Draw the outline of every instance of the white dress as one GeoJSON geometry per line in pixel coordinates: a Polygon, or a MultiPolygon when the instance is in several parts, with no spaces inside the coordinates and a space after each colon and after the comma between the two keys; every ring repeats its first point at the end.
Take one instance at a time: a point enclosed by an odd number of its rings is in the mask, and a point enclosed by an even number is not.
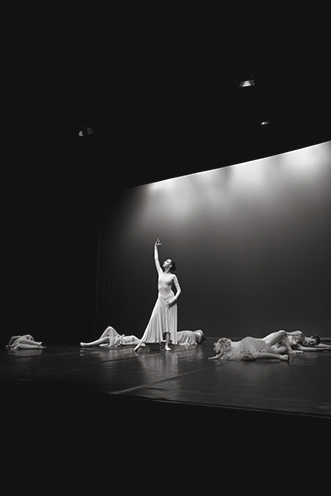
{"type": "Polygon", "coordinates": [[[166,303],[174,298],[174,294],[172,290],[165,296],[164,296],[159,292],[158,298],[154,307],[149,321],[141,340],[141,342],[152,343],[158,342],[159,344],[164,338],[164,334],[169,332],[171,344],[177,344],[177,326],[178,312],[176,303],[168,308],[166,307],[166,303]]]}
{"type": "Polygon", "coordinates": [[[178,331],[177,334],[177,340],[179,345],[188,346],[197,345],[197,343],[196,336],[194,332],[189,330],[185,330],[183,331],[178,331]]]}
{"type": "Polygon", "coordinates": [[[137,344],[138,340],[137,336],[131,335],[120,335],[113,327],[109,326],[106,330],[104,334],[101,336],[105,336],[109,337],[109,344],[105,343],[100,345],[100,346],[105,347],[117,347],[125,345],[132,345],[137,344]]]}
{"type": "Polygon", "coordinates": [[[254,353],[271,352],[270,348],[269,348],[264,340],[248,336],[244,338],[240,341],[231,343],[231,350],[229,353],[230,358],[236,360],[241,360],[244,354],[248,354],[252,355],[254,353]]]}

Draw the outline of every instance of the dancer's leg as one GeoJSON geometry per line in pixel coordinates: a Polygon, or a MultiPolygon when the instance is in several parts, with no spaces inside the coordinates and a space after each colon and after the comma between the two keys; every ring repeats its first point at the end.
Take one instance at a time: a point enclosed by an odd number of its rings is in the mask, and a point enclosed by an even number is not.
{"type": "Polygon", "coordinates": [[[27,345],[31,347],[32,346],[37,347],[41,347],[42,343],[43,342],[36,342],[33,340],[28,339],[24,338],[22,338],[19,344],[22,345],[27,345]]]}
{"type": "Polygon", "coordinates": [[[281,330],[270,334],[263,338],[269,348],[270,347],[279,344],[285,346],[286,350],[288,354],[295,354],[295,351],[292,350],[287,334],[285,330],[281,330]]]}
{"type": "Polygon", "coordinates": [[[264,337],[263,339],[269,347],[270,347],[278,343],[280,343],[286,334],[285,330],[281,330],[272,333],[264,337]]]}
{"type": "Polygon", "coordinates": [[[272,353],[266,352],[255,352],[257,353],[253,353],[254,358],[257,359],[276,359],[286,361],[290,360],[287,354],[281,354],[276,352],[272,353]]]}
{"type": "Polygon", "coordinates": [[[100,337],[100,338],[107,337],[118,337],[120,336],[117,332],[112,326],[108,326],[101,336],[100,337]]]}
{"type": "Polygon", "coordinates": [[[97,346],[101,344],[109,344],[109,337],[107,336],[103,337],[102,337],[97,340],[91,342],[85,343],[86,342],[82,342],[79,344],[83,347],[88,347],[97,346]]]}
{"type": "Polygon", "coordinates": [[[27,350],[31,349],[40,349],[44,347],[40,344],[34,344],[22,343],[22,342],[18,344],[17,347],[12,348],[15,349],[27,350]]]}
{"type": "Polygon", "coordinates": [[[286,354],[287,350],[287,348],[285,346],[281,345],[276,345],[274,349],[274,351],[275,351],[280,354],[286,354]]]}
{"type": "Polygon", "coordinates": [[[166,334],[166,338],[165,349],[167,351],[171,351],[171,349],[169,345],[170,343],[170,333],[168,332],[164,333],[166,334]]]}

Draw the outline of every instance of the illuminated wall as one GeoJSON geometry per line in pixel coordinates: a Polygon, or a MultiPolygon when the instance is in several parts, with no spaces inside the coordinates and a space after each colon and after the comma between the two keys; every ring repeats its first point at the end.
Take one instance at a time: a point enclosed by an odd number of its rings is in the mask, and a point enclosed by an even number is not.
{"type": "Polygon", "coordinates": [[[303,329],[307,334],[315,333],[325,337],[330,336],[331,322],[331,307],[327,296],[330,285],[331,263],[331,141],[322,144],[272,157],[128,189],[117,199],[101,221],[100,231],[96,334],[100,334],[107,325],[113,325],[120,333],[142,335],[157,297],[157,278],[153,258],[153,245],[156,238],[161,237],[160,259],[173,258],[177,265],[177,275],[183,291],[178,303],[179,329],[203,329],[208,337],[226,336],[237,337],[252,335],[259,337],[277,329],[303,329]]]}

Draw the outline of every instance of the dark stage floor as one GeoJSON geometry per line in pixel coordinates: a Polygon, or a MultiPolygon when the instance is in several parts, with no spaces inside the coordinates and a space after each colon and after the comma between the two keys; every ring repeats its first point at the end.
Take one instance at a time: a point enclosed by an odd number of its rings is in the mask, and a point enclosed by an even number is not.
{"type": "Polygon", "coordinates": [[[16,396],[24,391],[32,394],[35,391],[60,395],[65,394],[75,395],[80,394],[97,396],[114,400],[120,398],[146,400],[157,402],[196,406],[215,407],[222,409],[248,410],[310,416],[321,418],[331,418],[331,352],[306,353],[292,358],[290,364],[271,360],[254,362],[233,362],[223,363],[207,360],[213,353],[211,340],[207,340],[201,345],[195,348],[175,346],[171,352],[164,352],[156,345],[148,346],[137,353],[131,348],[110,349],[100,348],[80,348],[79,344],[71,345],[51,345],[42,350],[14,351],[1,350],[0,359],[1,388],[5,392],[15,392],[16,396]]]}
{"type": "MultiPolygon", "coordinates": [[[[133,348],[113,349],[83,349],[77,344],[49,345],[44,350],[8,352],[5,348],[0,351],[1,434],[8,434],[2,449],[5,455],[4,473],[25,491],[33,473],[38,482],[33,491],[43,493],[46,487],[56,490],[101,492],[110,489],[112,494],[130,494],[138,488],[148,494],[199,494],[221,489],[220,480],[240,476],[236,484],[240,490],[252,474],[269,484],[270,477],[279,479],[285,463],[292,467],[299,459],[301,473],[306,463],[320,469],[329,458],[331,404],[331,352],[311,353],[294,357],[290,363],[274,361],[218,363],[207,359],[212,355],[212,340],[207,340],[200,346],[190,349],[178,346],[168,353],[155,346],[146,348],[135,354],[133,348]]],[[[307,489],[310,480],[296,477],[292,481],[297,491],[300,483],[307,489]]]]}

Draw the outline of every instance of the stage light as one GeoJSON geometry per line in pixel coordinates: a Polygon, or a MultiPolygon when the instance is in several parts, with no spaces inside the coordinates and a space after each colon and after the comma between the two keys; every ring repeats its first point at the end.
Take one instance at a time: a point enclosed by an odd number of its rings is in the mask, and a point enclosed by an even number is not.
{"type": "Polygon", "coordinates": [[[239,88],[246,87],[250,87],[255,86],[255,80],[254,76],[250,71],[244,70],[238,73],[233,83],[235,87],[239,88]]]}
{"type": "Polygon", "coordinates": [[[263,121],[258,124],[261,126],[265,126],[270,125],[271,122],[268,120],[264,121],[263,121]]]}
{"type": "Polygon", "coordinates": [[[83,130],[79,131],[79,133],[78,133],[80,137],[84,137],[84,136],[93,134],[94,132],[92,128],[91,127],[87,127],[85,126],[83,130]]]}
{"type": "Polygon", "coordinates": [[[239,86],[240,87],[247,87],[254,86],[255,84],[254,79],[252,78],[250,79],[248,79],[240,81],[239,86]]]}

